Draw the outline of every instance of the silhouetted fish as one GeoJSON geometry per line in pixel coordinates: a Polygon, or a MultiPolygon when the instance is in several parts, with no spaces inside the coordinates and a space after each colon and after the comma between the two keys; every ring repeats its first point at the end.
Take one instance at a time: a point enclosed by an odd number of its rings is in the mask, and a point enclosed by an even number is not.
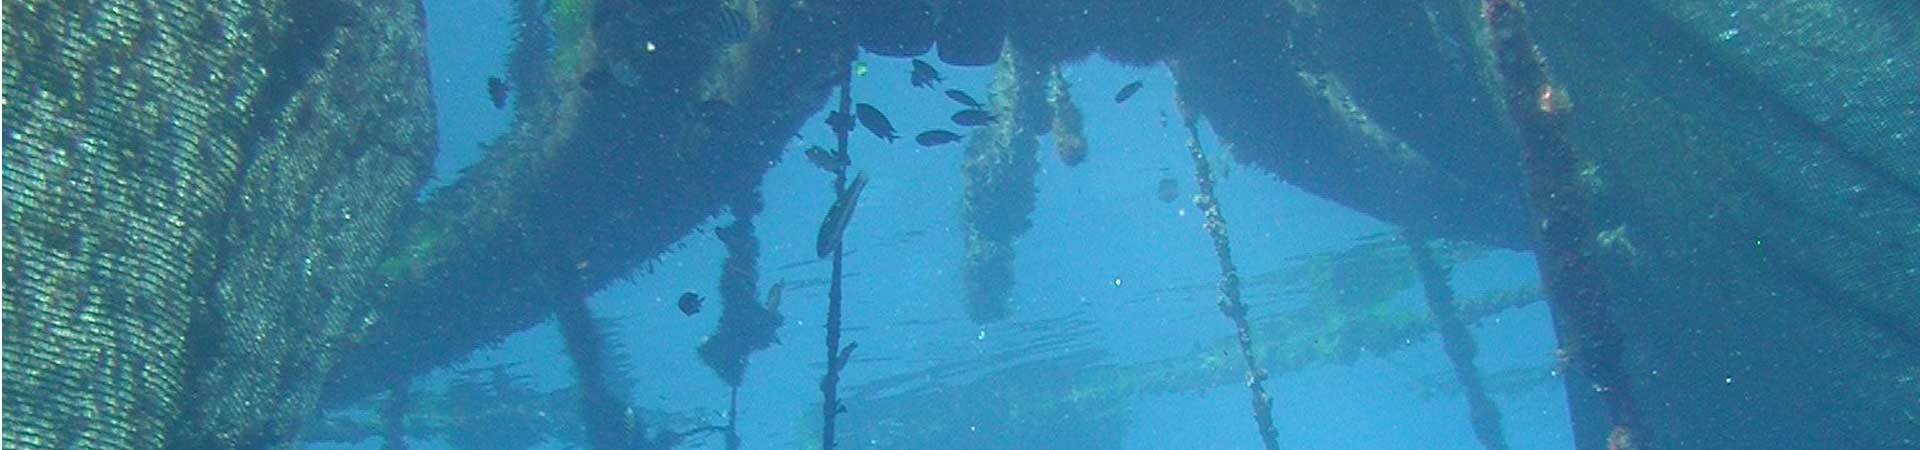
{"type": "Polygon", "coordinates": [[[974,109],[970,109],[957,112],[951,116],[951,120],[956,124],[970,127],[986,125],[995,121],[996,117],[984,110],[974,109]]]}
{"type": "Polygon", "coordinates": [[[1170,203],[1177,199],[1179,195],[1179,189],[1177,181],[1170,177],[1161,179],[1158,186],[1158,198],[1163,202],[1170,203]]]}
{"type": "Polygon", "coordinates": [[[867,175],[860,173],[844,190],[840,191],[835,202],[823,221],[818,234],[816,243],[817,257],[824,258],[840,247],[842,236],[851,219],[859,197],[868,181],[867,175]]]}
{"type": "Polygon", "coordinates": [[[867,103],[858,103],[856,107],[856,115],[860,123],[876,136],[886,140],[890,143],[899,137],[890,122],[878,109],[867,103]]]}
{"type": "Polygon", "coordinates": [[[492,104],[498,109],[503,109],[506,105],[510,88],[508,84],[500,77],[490,77],[487,81],[487,94],[492,104]]]}
{"type": "Polygon", "coordinates": [[[920,145],[929,147],[951,143],[961,140],[961,136],[953,132],[937,129],[921,133],[916,136],[916,140],[920,145]]]}
{"type": "Polygon", "coordinates": [[[832,111],[825,121],[836,134],[851,132],[854,126],[854,121],[852,117],[836,111],[832,111]]]}
{"type": "Polygon", "coordinates": [[[1143,81],[1136,81],[1122,87],[1115,96],[1114,99],[1116,103],[1122,103],[1130,98],[1138,92],[1143,86],[1143,81]]]}
{"type": "Polygon", "coordinates": [[[692,316],[700,312],[704,299],[699,295],[690,291],[682,294],[678,300],[678,307],[681,312],[688,316],[692,316]]]}
{"type": "Polygon", "coordinates": [[[959,90],[946,90],[945,95],[957,102],[968,107],[976,109],[984,109],[984,105],[979,102],[966,93],[959,90]]]}
{"type": "Polygon", "coordinates": [[[931,88],[933,84],[944,80],[932,66],[917,58],[912,60],[913,68],[910,75],[912,85],[916,87],[926,87],[931,88]]]}
{"type": "Polygon", "coordinates": [[[837,151],[815,145],[810,147],[805,150],[805,154],[809,161],[818,167],[832,173],[840,173],[849,165],[850,161],[837,151]]]}

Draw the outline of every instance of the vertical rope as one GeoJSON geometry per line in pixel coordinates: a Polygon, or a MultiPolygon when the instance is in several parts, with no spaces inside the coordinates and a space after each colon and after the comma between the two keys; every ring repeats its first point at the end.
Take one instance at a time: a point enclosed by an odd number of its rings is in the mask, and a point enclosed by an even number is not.
{"type": "MultiPolygon", "coordinates": [[[[823,419],[822,436],[822,450],[832,450],[835,446],[836,416],[841,411],[837,390],[841,371],[857,343],[848,344],[844,349],[840,346],[842,322],[842,288],[844,248],[843,241],[836,239],[834,244],[826,328],[827,373],[822,378],[820,388],[823,395],[822,412],[823,419]]],[[[843,158],[849,158],[849,132],[853,121],[851,92],[852,70],[848,70],[843,76],[839,102],[839,117],[847,121],[847,126],[835,126],[837,150],[843,158]]],[[[836,174],[834,186],[836,197],[848,188],[848,182],[843,166],[836,174]]]]}
{"type": "Polygon", "coordinates": [[[742,443],[738,433],[737,425],[738,409],[738,386],[733,386],[730,390],[730,397],[728,415],[728,421],[725,427],[725,441],[727,450],[739,450],[742,443]]]}
{"type": "MultiPolygon", "coordinates": [[[[1530,204],[1535,215],[1540,250],[1537,258],[1557,335],[1569,359],[1593,382],[1591,388],[1606,406],[1611,426],[1606,447],[1610,450],[1647,450],[1647,444],[1638,437],[1643,433],[1621,357],[1623,340],[1610,315],[1614,294],[1595,255],[1594,238],[1597,228],[1592,213],[1592,195],[1577,182],[1583,164],[1568,139],[1566,127],[1573,108],[1565,90],[1554,81],[1545,60],[1526,32],[1524,7],[1509,0],[1485,0],[1482,17],[1488,22],[1497,70],[1502,79],[1501,95],[1521,137],[1530,204]]],[[[1569,386],[1572,395],[1583,386],[1569,386]]]]}
{"type": "Polygon", "coordinates": [[[1450,267],[1435,259],[1426,239],[1409,231],[1404,238],[1422,282],[1426,296],[1426,301],[1442,341],[1445,352],[1452,364],[1456,376],[1468,401],[1471,424],[1478,440],[1489,450],[1505,450],[1510,448],[1504,439],[1498,407],[1486,394],[1480,373],[1475,364],[1476,346],[1473,335],[1460,318],[1454,304],[1454,294],[1449,285],[1450,267]]]}
{"type": "Polygon", "coordinates": [[[563,302],[556,315],[563,343],[574,365],[576,380],[581,398],[581,415],[587,434],[588,448],[594,450],[630,449],[635,442],[644,440],[640,430],[644,429],[637,416],[629,415],[627,397],[613,376],[615,369],[608,361],[605,335],[593,319],[584,298],[563,302]]]}
{"type": "Polygon", "coordinates": [[[1261,369],[1253,350],[1250,328],[1246,319],[1247,305],[1242,301],[1240,281],[1232,259],[1225,221],[1214,193],[1215,182],[1208,162],[1198,140],[1197,115],[1187,108],[1182,100],[1176,98],[1188,135],[1187,148],[1195,166],[1194,175],[1200,191],[1195,198],[1195,205],[1204,212],[1207,221],[1205,227],[1212,239],[1223,278],[1218,285],[1221,295],[1218,305],[1222,313],[1232,321],[1237,331],[1237,340],[1248,370],[1246,383],[1251,393],[1253,412],[1264,447],[1269,450],[1278,450],[1277,433],[1272,417],[1272,400],[1262,384],[1268,376],[1265,370],[1261,369]]]}

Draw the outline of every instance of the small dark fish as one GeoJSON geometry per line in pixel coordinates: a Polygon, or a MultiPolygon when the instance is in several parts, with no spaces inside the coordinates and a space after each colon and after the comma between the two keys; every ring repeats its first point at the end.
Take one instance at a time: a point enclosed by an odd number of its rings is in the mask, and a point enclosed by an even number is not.
{"type": "Polygon", "coordinates": [[[1143,86],[1143,81],[1135,81],[1122,87],[1115,96],[1114,99],[1116,103],[1123,103],[1137,93],[1143,86]]]}
{"type": "Polygon", "coordinates": [[[899,137],[888,119],[875,107],[866,103],[858,103],[856,107],[856,115],[860,123],[876,136],[891,143],[899,137]]]}
{"type": "Polygon", "coordinates": [[[490,77],[487,82],[487,94],[492,104],[498,109],[503,109],[506,105],[511,88],[501,77],[490,77]]]}
{"type": "Polygon", "coordinates": [[[818,234],[816,244],[817,257],[824,258],[833,253],[834,250],[841,247],[842,236],[852,217],[860,195],[868,181],[867,175],[860,173],[844,190],[840,191],[835,202],[824,219],[818,234]]]}
{"type": "Polygon", "coordinates": [[[946,90],[945,95],[957,102],[968,107],[976,109],[984,109],[984,105],[976,100],[966,93],[959,90],[946,90]]]}
{"type": "Polygon", "coordinates": [[[915,139],[921,146],[931,147],[956,142],[960,140],[961,136],[953,132],[944,130],[935,129],[918,134],[915,139]]]}
{"type": "Polygon", "coordinates": [[[832,111],[829,115],[825,122],[837,134],[846,133],[851,132],[854,126],[854,118],[837,111],[832,111]]]}
{"type": "Polygon", "coordinates": [[[838,173],[842,171],[849,165],[850,161],[837,151],[814,145],[806,149],[805,153],[809,161],[818,167],[832,173],[838,173]]]}
{"type": "Polygon", "coordinates": [[[977,109],[970,109],[957,112],[951,116],[951,120],[956,124],[969,127],[982,126],[995,122],[996,117],[986,111],[977,109]]]}
{"type": "Polygon", "coordinates": [[[912,85],[916,87],[926,87],[931,88],[933,84],[945,80],[939,74],[934,67],[915,57],[912,61],[913,68],[910,74],[912,85]]]}
{"type": "Polygon", "coordinates": [[[1159,123],[1160,127],[1165,128],[1168,123],[1168,116],[1164,110],[1159,110],[1159,123]]]}
{"type": "Polygon", "coordinates": [[[679,297],[678,304],[679,310],[689,317],[698,314],[701,310],[704,299],[699,295],[690,291],[684,293],[679,297]]]}
{"type": "Polygon", "coordinates": [[[1179,197],[1179,187],[1177,181],[1170,177],[1161,179],[1158,186],[1158,199],[1165,203],[1171,203],[1179,197]]]}

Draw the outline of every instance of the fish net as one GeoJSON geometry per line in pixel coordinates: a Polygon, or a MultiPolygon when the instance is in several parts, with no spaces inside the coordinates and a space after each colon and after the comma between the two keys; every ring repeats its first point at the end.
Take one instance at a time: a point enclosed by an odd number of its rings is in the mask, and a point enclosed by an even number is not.
{"type": "Polygon", "coordinates": [[[337,347],[368,322],[371,288],[364,276],[383,250],[388,231],[426,172],[433,136],[418,9],[411,1],[356,2],[7,2],[5,166],[5,446],[10,449],[77,448],[122,449],[258,447],[287,440],[312,403],[337,347]]]}

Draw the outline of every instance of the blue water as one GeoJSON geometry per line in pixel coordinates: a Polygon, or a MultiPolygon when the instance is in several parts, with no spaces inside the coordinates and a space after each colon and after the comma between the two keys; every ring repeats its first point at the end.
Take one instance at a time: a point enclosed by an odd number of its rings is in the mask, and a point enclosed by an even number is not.
{"type": "MultiPolygon", "coordinates": [[[[1155,289],[1212,282],[1220,276],[1201,216],[1187,199],[1195,190],[1178,116],[1162,128],[1160,115],[1172,115],[1172,78],[1164,68],[1123,67],[1095,58],[1066,69],[1085,120],[1091,155],[1083,165],[1069,169],[1053,157],[1050,138],[1043,138],[1034,227],[1018,241],[1013,320],[982,327],[966,320],[960,297],[962,145],[922,148],[905,138],[891,145],[857,129],[852,142],[854,167],[873,177],[847,235],[846,338],[861,343],[857,360],[847,369],[843,389],[939,364],[980,360],[1020,346],[1034,331],[1016,331],[1009,324],[1084,317],[1097,325],[1081,342],[1104,351],[1107,363],[1125,365],[1181,355],[1233,333],[1214,305],[1213,292],[1156,296],[1155,289]],[[1169,175],[1180,181],[1182,200],[1164,204],[1155,197],[1158,180],[1169,175]],[[1137,79],[1147,87],[1125,105],[1111,103],[1113,91],[1137,79]]],[[[1302,449],[1478,449],[1458,394],[1418,398],[1420,384],[1450,380],[1450,367],[1433,339],[1381,357],[1366,355],[1353,363],[1280,374],[1269,381],[1283,447],[1302,449]]],[[[661,258],[653,271],[611,286],[589,301],[597,317],[613,320],[634,379],[633,406],[672,411],[725,411],[727,388],[699,361],[694,349],[716,325],[719,301],[694,318],[679,314],[672,300],[689,289],[714,297],[724,250],[710,231],[731,219],[724,214],[684,238],[684,247],[661,258]]],[[[485,78],[503,74],[508,29],[505,2],[428,0],[429,36],[441,141],[437,186],[457,179],[459,169],[482,157],[478,144],[501,132],[511,115],[487,103],[485,78]]],[[[1304,192],[1250,167],[1234,167],[1216,189],[1229,223],[1236,261],[1245,275],[1277,270],[1291,256],[1342,249],[1364,236],[1391,231],[1385,224],[1304,192]]],[[[741,393],[740,428],[746,449],[796,448],[813,438],[823,360],[824,286],[787,291],[782,344],[754,355],[741,393]]],[[[831,202],[829,175],[811,166],[797,149],[834,142],[822,116],[811,119],[763,184],[767,210],[756,218],[763,250],[761,284],[827,276],[826,263],[774,270],[789,263],[813,260],[814,232],[831,202]]],[[[1232,384],[1204,390],[1133,398],[1126,448],[1259,448],[1243,387],[1232,384]]],[[[960,108],[937,91],[910,87],[907,60],[862,56],[872,71],[854,81],[855,96],[884,110],[905,137],[935,126],[958,131],[946,117],[960,108]]],[[[1554,345],[1544,305],[1536,304],[1493,317],[1475,327],[1482,371],[1551,366],[1554,345]]],[[[1558,383],[1548,383],[1498,397],[1512,448],[1570,449],[1565,395],[1558,383]]],[[[516,362],[538,390],[566,388],[573,378],[558,335],[551,323],[520,334],[455,369],[516,362]]],[[[1537,283],[1531,256],[1497,251],[1494,256],[1457,267],[1453,286],[1462,296],[1537,283]]],[[[990,68],[952,68],[935,62],[953,87],[985,100],[990,68]]],[[[1256,316],[1302,305],[1304,298],[1248,298],[1256,316]]],[[[414,385],[419,390],[438,390],[449,376],[446,370],[414,385]]],[[[1225,146],[1206,131],[1201,141],[1209,153],[1222,153],[1225,146]]],[[[856,396],[844,421],[868,421],[856,396]]],[[[1395,300],[1423,310],[1417,287],[1395,300]]],[[[686,448],[723,448],[717,436],[686,448]]],[[[416,449],[448,448],[443,442],[412,441],[416,449]]],[[[378,448],[378,441],[353,446],[314,445],[309,448],[378,448]]],[[[939,416],[944,405],[927,405],[920,413],[939,416]]],[[[964,378],[925,383],[964,383],[964,378]]]]}

